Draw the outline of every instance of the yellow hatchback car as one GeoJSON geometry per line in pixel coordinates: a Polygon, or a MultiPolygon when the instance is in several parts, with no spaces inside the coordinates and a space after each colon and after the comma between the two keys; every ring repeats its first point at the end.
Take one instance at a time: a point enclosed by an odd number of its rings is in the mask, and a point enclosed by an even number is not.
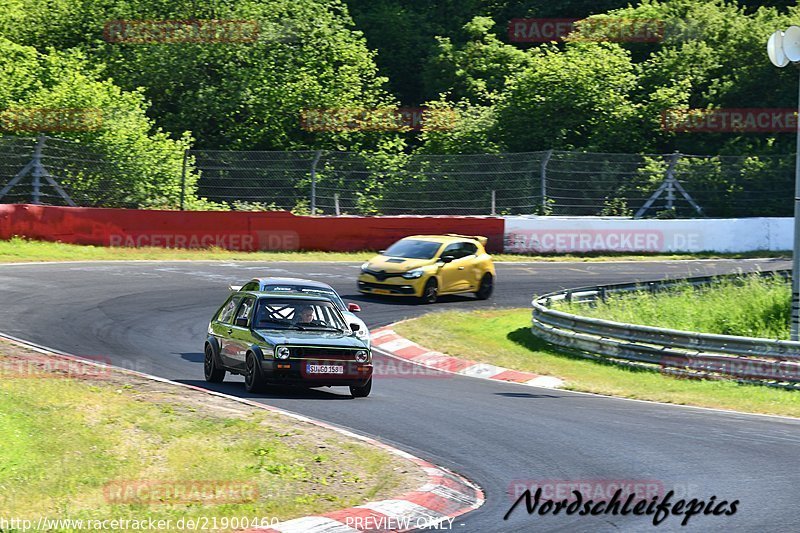
{"type": "Polygon", "coordinates": [[[478,299],[486,299],[491,296],[496,275],[491,256],[485,251],[486,237],[455,235],[451,234],[438,236],[427,235],[411,236],[401,239],[379,255],[362,265],[357,288],[363,294],[415,296],[425,303],[434,303],[439,295],[474,292],[478,299]]]}

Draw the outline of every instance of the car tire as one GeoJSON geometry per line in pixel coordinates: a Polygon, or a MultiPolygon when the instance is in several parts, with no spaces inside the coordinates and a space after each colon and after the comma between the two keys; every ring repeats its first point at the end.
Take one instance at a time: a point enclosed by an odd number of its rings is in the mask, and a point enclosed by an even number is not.
{"type": "Polygon", "coordinates": [[[494,280],[493,277],[490,273],[486,273],[482,278],[478,289],[475,293],[476,297],[481,300],[485,300],[489,298],[493,291],[494,280]]]}
{"type": "Polygon", "coordinates": [[[261,369],[255,356],[252,352],[248,352],[246,359],[245,387],[248,392],[254,393],[263,391],[265,384],[261,369]]]}
{"type": "Polygon", "coordinates": [[[223,381],[226,374],[226,370],[219,367],[214,352],[214,350],[211,344],[206,344],[204,354],[204,376],[206,381],[212,383],[220,383],[223,381]]]}
{"type": "Polygon", "coordinates": [[[349,387],[352,398],[361,398],[369,396],[371,392],[372,384],[372,378],[370,378],[365,385],[361,386],[351,386],[349,387]]]}
{"type": "Polygon", "coordinates": [[[436,302],[438,297],[438,284],[435,278],[430,278],[426,283],[423,289],[422,295],[420,298],[420,302],[427,304],[432,304],[436,302]]]}

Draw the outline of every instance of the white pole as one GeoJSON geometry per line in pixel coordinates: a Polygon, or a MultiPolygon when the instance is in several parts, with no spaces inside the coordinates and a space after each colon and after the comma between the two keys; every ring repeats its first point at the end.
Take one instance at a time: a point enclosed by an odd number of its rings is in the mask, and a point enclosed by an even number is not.
{"type": "MultiPolygon", "coordinates": [[[[795,181],[794,208],[794,240],[793,259],[792,282],[791,321],[791,340],[796,341],[800,340],[800,127],[798,127],[796,141],[796,158],[795,181]]],[[[800,113],[800,84],[799,82],[798,93],[798,110],[800,113]]]]}

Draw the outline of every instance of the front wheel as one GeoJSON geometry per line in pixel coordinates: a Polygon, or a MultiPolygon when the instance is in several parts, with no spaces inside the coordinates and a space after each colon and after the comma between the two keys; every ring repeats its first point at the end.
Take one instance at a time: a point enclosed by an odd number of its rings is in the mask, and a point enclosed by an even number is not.
{"type": "Polygon", "coordinates": [[[219,383],[223,381],[226,373],[225,369],[218,367],[214,354],[213,348],[210,344],[206,344],[204,358],[204,377],[207,382],[215,383],[219,383]]]}
{"type": "Polygon", "coordinates": [[[264,387],[264,380],[261,371],[260,366],[257,361],[254,354],[251,352],[247,354],[246,361],[245,387],[248,392],[261,392],[264,387]]]}
{"type": "Polygon", "coordinates": [[[366,397],[370,395],[372,384],[372,378],[370,378],[365,385],[361,386],[349,386],[350,392],[353,398],[357,398],[366,397]]]}
{"type": "Polygon", "coordinates": [[[437,301],[438,293],[438,284],[434,278],[430,278],[426,283],[424,287],[422,295],[420,299],[422,303],[428,304],[432,304],[437,301]]]}
{"type": "Polygon", "coordinates": [[[478,299],[483,300],[488,299],[491,295],[493,291],[493,277],[490,273],[486,273],[481,280],[479,287],[475,294],[478,299]]]}

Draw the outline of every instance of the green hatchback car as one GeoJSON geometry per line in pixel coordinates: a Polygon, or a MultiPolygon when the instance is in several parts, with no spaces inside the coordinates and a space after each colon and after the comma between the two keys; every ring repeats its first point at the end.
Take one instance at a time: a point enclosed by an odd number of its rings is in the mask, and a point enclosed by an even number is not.
{"type": "Polygon", "coordinates": [[[373,368],[370,347],[356,333],[357,323],[350,327],[334,303],[320,296],[249,291],[240,291],[230,295],[209,323],[204,350],[204,372],[206,381],[217,383],[222,382],[227,372],[244,376],[246,391],[258,392],[268,384],[293,384],[311,387],[334,386],[348,386],[353,397],[366,397],[371,393],[373,368]]]}

